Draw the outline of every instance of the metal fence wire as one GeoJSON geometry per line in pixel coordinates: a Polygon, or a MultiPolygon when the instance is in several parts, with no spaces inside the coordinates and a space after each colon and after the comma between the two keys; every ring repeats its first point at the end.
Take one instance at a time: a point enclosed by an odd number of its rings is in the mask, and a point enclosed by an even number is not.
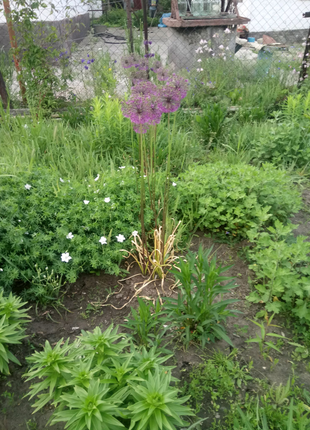
{"type": "MultiPolygon", "coordinates": [[[[241,76],[255,77],[274,76],[285,79],[288,85],[295,85],[308,77],[308,48],[310,17],[310,0],[137,0],[97,1],[60,0],[56,3],[47,3],[45,8],[39,8],[33,21],[37,29],[34,36],[40,45],[55,44],[61,57],[67,59],[72,71],[72,78],[69,88],[62,96],[67,97],[69,93],[85,98],[97,93],[94,89],[95,74],[115,71],[118,86],[122,88],[121,68],[122,60],[129,53],[134,51],[141,55],[159,60],[172,71],[193,72],[201,76],[208,70],[211,85],[216,73],[224,73],[233,80],[241,76]],[[44,37],[50,27],[57,33],[57,39],[47,42],[44,37]]],[[[3,81],[11,95],[21,92],[18,83],[8,25],[8,17],[5,11],[5,2],[13,12],[20,9],[20,1],[3,0],[0,16],[0,89],[3,81]]],[[[24,36],[14,23],[16,42],[24,36]]],[[[54,58],[53,66],[57,68],[57,58],[54,58]]]]}

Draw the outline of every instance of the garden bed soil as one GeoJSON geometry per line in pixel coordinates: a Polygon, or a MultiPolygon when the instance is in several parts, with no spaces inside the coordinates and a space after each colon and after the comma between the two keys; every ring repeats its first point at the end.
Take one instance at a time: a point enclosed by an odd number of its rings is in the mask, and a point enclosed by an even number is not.
{"type": "MultiPolygon", "coordinates": [[[[33,416],[31,402],[25,396],[29,390],[30,383],[24,382],[22,376],[27,370],[26,356],[41,349],[47,339],[54,346],[61,338],[73,340],[83,330],[91,330],[98,326],[105,330],[111,323],[122,324],[129,313],[130,305],[137,306],[135,297],[128,306],[123,307],[134,295],[135,284],[144,280],[134,268],[126,280],[111,275],[101,274],[82,275],[75,284],[70,284],[63,301],[64,309],[40,309],[33,305],[30,311],[31,320],[27,328],[28,337],[12,350],[23,366],[11,365],[11,376],[0,378],[0,430],[16,430],[23,429],[40,430],[44,428],[52,412],[51,406],[47,406],[33,416]],[[106,303],[107,295],[113,293],[106,303]]],[[[191,249],[196,252],[201,242],[205,248],[212,246],[223,266],[234,265],[228,270],[227,275],[235,277],[236,288],[227,295],[240,300],[232,306],[241,312],[237,317],[228,319],[227,332],[238,351],[237,357],[241,365],[247,365],[252,359],[254,366],[250,374],[255,378],[264,379],[270,384],[285,384],[292,375],[292,360],[291,353],[295,348],[285,344],[281,355],[272,350],[269,359],[263,360],[257,344],[247,344],[245,340],[258,334],[260,328],[249,322],[263,305],[250,305],[245,299],[250,291],[249,279],[251,274],[245,259],[241,257],[244,253],[245,242],[234,245],[219,243],[199,232],[193,239],[191,249]],[[272,361],[276,356],[280,362],[272,369],[272,361]]],[[[186,379],[193,365],[199,364],[206,356],[211,356],[214,349],[230,354],[231,348],[223,340],[209,345],[203,350],[192,345],[187,351],[175,344],[174,361],[176,363],[175,376],[186,379]]],[[[210,417],[201,425],[205,429],[209,428],[213,419],[221,417],[221,411],[225,411],[228,402],[224,399],[218,412],[213,417],[208,408],[211,400],[206,397],[200,416],[210,417]]],[[[295,377],[310,390],[310,376],[303,363],[295,363],[295,377]]],[[[146,287],[141,294],[149,298],[156,298],[161,291],[160,282],[155,287],[154,283],[146,287]]],[[[285,322],[279,319],[276,323],[282,327],[273,329],[274,333],[283,334],[290,338],[292,336],[288,329],[284,328],[285,322]]],[[[252,381],[244,389],[255,393],[258,388],[252,381]]],[[[164,287],[168,294],[177,294],[168,288],[172,283],[168,281],[164,287]]],[[[63,430],[64,424],[58,423],[52,427],[56,430],[63,430]]],[[[308,220],[306,211],[303,216],[303,223],[308,220]]]]}

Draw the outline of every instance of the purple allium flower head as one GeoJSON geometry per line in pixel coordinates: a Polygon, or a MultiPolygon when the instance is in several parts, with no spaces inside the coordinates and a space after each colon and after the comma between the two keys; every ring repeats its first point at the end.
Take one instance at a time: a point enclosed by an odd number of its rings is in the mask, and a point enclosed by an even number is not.
{"type": "Polygon", "coordinates": [[[138,125],[134,125],[133,128],[135,132],[140,134],[144,134],[148,131],[149,127],[149,125],[147,124],[142,124],[138,125]]]}
{"type": "Polygon", "coordinates": [[[185,98],[188,90],[188,80],[182,77],[175,74],[172,74],[174,75],[170,78],[169,78],[167,82],[167,86],[169,86],[173,88],[178,92],[179,92],[180,98],[181,99],[185,98]]]}
{"type": "Polygon", "coordinates": [[[161,68],[157,70],[157,77],[159,81],[167,81],[169,77],[168,71],[166,69],[162,68],[161,68]]]}
{"type": "Polygon", "coordinates": [[[158,89],[156,85],[149,81],[139,81],[133,86],[131,90],[132,94],[134,94],[142,96],[152,96],[150,95],[157,96],[158,94],[158,89]]]}
{"type": "Polygon", "coordinates": [[[127,56],[126,56],[121,59],[122,67],[126,69],[127,68],[131,68],[134,64],[133,59],[131,55],[127,56]]]}
{"type": "Polygon", "coordinates": [[[131,75],[131,78],[134,84],[135,85],[139,83],[141,81],[146,81],[147,79],[147,75],[145,71],[134,70],[131,75]]]}
{"type": "Polygon", "coordinates": [[[148,60],[143,58],[143,59],[140,60],[136,67],[141,71],[145,71],[149,70],[149,62],[148,60]]]}
{"type": "Polygon", "coordinates": [[[138,95],[136,95],[130,99],[122,104],[123,115],[131,120],[135,124],[149,124],[151,120],[149,108],[150,100],[147,98],[142,97],[138,95]]]}
{"type": "Polygon", "coordinates": [[[152,66],[152,70],[156,73],[161,69],[162,69],[162,65],[161,61],[157,60],[155,60],[152,66]]]}
{"type": "Polygon", "coordinates": [[[159,104],[157,99],[155,98],[152,100],[151,98],[149,108],[152,121],[151,120],[152,125],[157,124],[159,124],[161,119],[162,111],[159,104]]]}
{"type": "Polygon", "coordinates": [[[168,113],[175,112],[180,106],[180,96],[179,92],[172,87],[168,86],[166,86],[161,89],[160,94],[159,102],[159,106],[162,112],[168,113]]]}

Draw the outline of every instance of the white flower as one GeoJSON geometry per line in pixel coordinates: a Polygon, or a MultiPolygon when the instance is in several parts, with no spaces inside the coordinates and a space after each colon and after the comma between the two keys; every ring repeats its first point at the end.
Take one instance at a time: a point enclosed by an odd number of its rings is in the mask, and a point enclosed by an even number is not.
{"type": "Polygon", "coordinates": [[[89,201],[87,200],[83,200],[83,201],[85,205],[89,204],[89,201]]]}
{"type": "Polygon", "coordinates": [[[106,237],[102,236],[99,241],[102,245],[107,244],[107,240],[106,237]]]}
{"type": "Polygon", "coordinates": [[[200,42],[201,45],[205,44],[208,42],[205,40],[201,39],[200,42]]]}
{"type": "Polygon", "coordinates": [[[224,33],[228,34],[232,32],[231,31],[229,28],[226,28],[224,31],[224,33]]]}
{"type": "Polygon", "coordinates": [[[26,125],[25,123],[24,128],[27,129],[28,127],[27,123],[26,125]]]}
{"type": "Polygon", "coordinates": [[[60,177],[60,182],[64,183],[65,181],[61,178],[60,177]]]}
{"type": "Polygon", "coordinates": [[[108,197],[104,199],[105,204],[106,203],[109,203],[110,202],[110,198],[108,197]]]}
{"type": "Polygon", "coordinates": [[[98,180],[100,176],[98,173],[97,176],[94,180],[97,181],[98,181],[98,180]]]}
{"type": "Polygon", "coordinates": [[[25,185],[25,189],[30,190],[31,189],[31,185],[27,184],[25,185]]]}
{"type": "Polygon", "coordinates": [[[0,269],[1,273],[3,270],[1,267],[0,269]]]}
{"type": "Polygon", "coordinates": [[[121,242],[125,241],[125,237],[121,234],[120,234],[116,236],[117,241],[120,242],[121,242]]]}
{"type": "Polygon", "coordinates": [[[223,47],[225,46],[221,45],[220,44],[219,49],[223,50],[225,48],[223,47]]]}
{"type": "Polygon", "coordinates": [[[202,60],[200,59],[198,59],[197,62],[202,62],[202,60]]]}
{"type": "Polygon", "coordinates": [[[127,167],[125,166],[120,166],[119,169],[125,169],[127,167]]]}
{"type": "Polygon", "coordinates": [[[178,185],[174,182],[172,182],[172,186],[174,187],[178,185]]]}
{"type": "Polygon", "coordinates": [[[197,71],[198,72],[202,72],[204,70],[202,68],[198,68],[197,71]]]}
{"type": "Polygon", "coordinates": [[[229,50],[229,47],[228,46],[224,49],[229,50]]]}
{"type": "Polygon", "coordinates": [[[194,51],[197,53],[203,53],[203,51],[201,47],[198,47],[197,50],[194,51]]]}
{"type": "Polygon", "coordinates": [[[218,38],[219,37],[218,33],[215,33],[213,36],[213,38],[218,38]]]}
{"type": "Polygon", "coordinates": [[[75,236],[71,233],[73,232],[69,232],[67,236],[66,237],[67,239],[71,239],[75,236]]]}
{"type": "Polygon", "coordinates": [[[21,220],[18,220],[18,222],[21,222],[21,220]]]}
{"type": "Polygon", "coordinates": [[[93,192],[95,193],[99,193],[100,190],[99,189],[95,191],[93,192]]]}
{"type": "Polygon", "coordinates": [[[133,231],[132,234],[133,238],[134,237],[138,236],[138,231],[133,231]]]}
{"type": "Polygon", "coordinates": [[[61,261],[64,262],[68,263],[72,258],[67,251],[66,253],[62,253],[61,256],[61,261]]]}
{"type": "Polygon", "coordinates": [[[304,42],[303,41],[302,46],[306,46],[306,42],[304,42]]]}

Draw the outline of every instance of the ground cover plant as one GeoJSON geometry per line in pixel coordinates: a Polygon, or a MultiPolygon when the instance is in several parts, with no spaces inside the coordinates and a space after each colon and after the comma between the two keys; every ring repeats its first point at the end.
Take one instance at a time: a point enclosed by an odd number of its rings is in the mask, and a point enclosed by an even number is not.
{"type": "MultiPolygon", "coordinates": [[[[0,298],[0,430],[42,429],[50,422],[56,430],[70,429],[125,428],[135,430],[189,428],[221,430],[228,429],[297,430],[310,428],[309,299],[309,203],[308,178],[309,90],[306,80],[300,89],[295,85],[296,63],[276,59],[262,76],[256,63],[245,65],[230,53],[225,38],[213,37],[220,54],[212,56],[212,44],[203,40],[197,53],[197,67],[173,73],[153,50],[151,41],[135,40],[135,53],[125,53],[120,62],[105,52],[102,56],[83,53],[79,61],[91,93],[84,104],[73,94],[67,97],[70,107],[55,120],[49,116],[57,83],[44,82],[32,96],[37,107],[28,117],[13,117],[2,108],[0,122],[0,281],[2,290],[0,298]],[[52,92],[43,104],[41,96],[48,86],[52,92]]],[[[5,56],[0,59],[7,81],[11,74],[5,56]]],[[[112,9],[116,20],[125,12],[112,9]]],[[[28,62],[32,47],[23,60],[28,62]]],[[[42,73],[49,73],[47,64],[42,73]]]]}

